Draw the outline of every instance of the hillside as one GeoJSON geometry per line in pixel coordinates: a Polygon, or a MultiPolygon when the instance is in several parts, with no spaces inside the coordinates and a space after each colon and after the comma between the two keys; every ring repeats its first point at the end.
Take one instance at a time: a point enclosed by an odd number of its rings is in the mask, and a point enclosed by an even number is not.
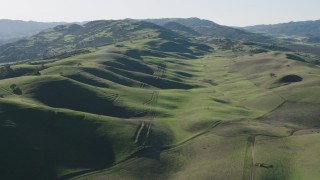
{"type": "Polygon", "coordinates": [[[168,22],[169,23],[177,23],[189,28],[195,32],[200,34],[203,36],[209,36],[219,38],[225,38],[233,40],[243,41],[256,42],[270,42],[271,40],[270,38],[260,35],[241,30],[234,28],[220,25],[208,20],[205,20],[197,18],[173,18],[171,19],[149,19],[145,20],[156,24],[162,26],[166,26],[168,22]]]}
{"type": "Polygon", "coordinates": [[[130,20],[108,21],[92,21],[82,25],[64,25],[45,30],[29,38],[1,47],[0,86],[0,179],[50,180],[57,179],[247,179],[317,179],[320,175],[320,158],[320,140],[320,69],[316,56],[306,53],[299,53],[270,44],[234,41],[229,39],[198,35],[196,30],[178,22],[163,22],[164,27],[143,21],[130,20]]]}
{"type": "Polygon", "coordinates": [[[66,23],[47,23],[30,21],[10,20],[4,19],[0,19],[0,45],[7,43],[13,42],[20,39],[36,34],[45,29],[51,28],[66,23]]]}
{"type": "Polygon", "coordinates": [[[129,40],[133,41],[142,38],[159,38],[163,39],[163,42],[159,44],[151,44],[155,50],[174,51],[180,51],[182,52],[187,51],[192,54],[192,51],[187,48],[193,44],[182,36],[174,32],[151,23],[133,20],[121,20],[117,21],[111,20],[102,20],[100,21],[95,21],[84,24],[83,26],[75,24],[62,25],[49,29],[43,31],[35,35],[10,44],[0,46],[0,62],[17,61],[31,59],[38,59],[59,58],[69,56],[76,54],[86,53],[97,47],[108,44],[129,40]]]}
{"type": "Polygon", "coordinates": [[[309,42],[320,42],[320,20],[315,20],[317,21],[309,21],[293,22],[277,24],[269,25],[260,25],[245,27],[246,30],[256,33],[262,33],[274,35],[296,36],[298,36],[307,37],[309,42]]]}
{"type": "Polygon", "coordinates": [[[173,31],[175,31],[182,34],[190,36],[200,36],[201,34],[197,32],[190,28],[176,22],[170,22],[166,23],[162,26],[173,31]]]}

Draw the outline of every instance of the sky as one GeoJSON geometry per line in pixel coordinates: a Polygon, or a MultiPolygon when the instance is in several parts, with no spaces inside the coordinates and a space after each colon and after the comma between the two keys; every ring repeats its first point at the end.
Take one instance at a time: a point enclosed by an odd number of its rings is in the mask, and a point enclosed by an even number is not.
{"type": "Polygon", "coordinates": [[[271,24],[294,21],[312,20],[316,20],[320,19],[320,0],[0,0],[0,19],[31,20],[45,22],[72,22],[87,21],[105,19],[121,19],[130,18],[135,19],[158,18],[181,18],[196,17],[211,20],[219,24],[233,26],[244,26],[260,24],[271,24]]]}

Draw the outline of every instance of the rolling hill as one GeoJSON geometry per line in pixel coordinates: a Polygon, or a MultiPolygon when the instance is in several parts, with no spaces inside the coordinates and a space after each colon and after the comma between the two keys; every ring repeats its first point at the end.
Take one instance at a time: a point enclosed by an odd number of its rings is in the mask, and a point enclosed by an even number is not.
{"type": "Polygon", "coordinates": [[[243,28],[251,32],[258,33],[263,33],[273,35],[291,36],[295,36],[306,37],[308,42],[320,42],[320,20],[315,20],[317,21],[307,21],[293,22],[277,24],[269,25],[259,25],[247,27],[243,28]]]}
{"type": "Polygon", "coordinates": [[[100,21],[95,21],[87,23],[82,26],[77,24],[60,25],[50,29],[45,30],[33,36],[20,40],[16,42],[4,45],[0,47],[0,61],[4,62],[34,59],[38,59],[59,58],[72,55],[90,52],[91,49],[108,44],[118,42],[129,40],[133,41],[140,38],[152,38],[159,37],[164,41],[157,44],[151,44],[154,42],[149,42],[155,50],[174,51],[193,53],[193,52],[187,48],[193,44],[182,36],[174,32],[151,23],[133,20],[125,20],[113,21],[102,20],[100,21]]]}
{"type": "Polygon", "coordinates": [[[299,35],[301,36],[310,34],[311,35],[319,35],[320,31],[320,20],[315,20],[317,21],[309,21],[291,22],[278,24],[268,25],[258,25],[245,27],[245,29],[255,32],[265,33],[279,35],[286,35],[290,36],[295,35],[299,35]]]}
{"type": "Polygon", "coordinates": [[[145,20],[156,24],[162,26],[168,26],[167,22],[168,23],[176,23],[175,25],[176,27],[178,23],[179,24],[188,28],[192,30],[193,30],[193,34],[196,33],[200,34],[203,36],[207,36],[221,38],[225,38],[233,40],[241,41],[258,42],[270,42],[271,40],[270,38],[262,35],[252,33],[242,30],[235,28],[220,25],[208,20],[205,20],[197,18],[170,18],[168,19],[149,19],[145,20]]]}
{"type": "Polygon", "coordinates": [[[201,34],[199,32],[195,31],[192,29],[176,22],[168,22],[163,25],[163,27],[164,27],[173,31],[177,31],[176,32],[191,36],[200,36],[201,34]]]}
{"type": "Polygon", "coordinates": [[[0,47],[2,63],[0,69],[0,179],[131,179],[317,179],[320,175],[319,149],[320,145],[320,98],[320,68],[313,55],[293,52],[289,49],[282,49],[271,44],[251,43],[225,39],[225,37],[206,36],[187,25],[180,22],[163,22],[163,27],[146,21],[128,20],[105,21],[92,21],[84,25],[64,25],[45,30],[38,34],[17,42],[0,47]]]}
{"type": "Polygon", "coordinates": [[[0,45],[7,43],[13,42],[26,37],[36,34],[45,29],[51,28],[56,26],[59,25],[66,24],[61,22],[51,23],[38,22],[30,21],[12,20],[4,19],[0,19],[0,45]]]}

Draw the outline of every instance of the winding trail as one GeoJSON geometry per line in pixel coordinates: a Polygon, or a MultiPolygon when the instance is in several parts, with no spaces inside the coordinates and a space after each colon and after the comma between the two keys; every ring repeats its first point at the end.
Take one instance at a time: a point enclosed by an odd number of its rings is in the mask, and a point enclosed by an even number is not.
{"type": "Polygon", "coordinates": [[[215,121],[210,127],[205,130],[194,135],[180,142],[175,144],[162,146],[156,147],[143,146],[142,148],[136,151],[123,159],[113,163],[114,164],[109,164],[103,167],[93,169],[85,170],[78,172],[73,173],[65,175],[56,179],[60,180],[64,180],[75,179],[93,175],[102,171],[107,170],[105,171],[111,170],[108,168],[114,167],[112,166],[119,165],[125,163],[134,158],[148,154],[157,152],[173,150],[174,149],[182,146],[190,141],[195,139],[209,132],[214,128],[218,126],[223,122],[221,121],[215,121]]]}
{"type": "Polygon", "coordinates": [[[252,160],[251,165],[250,180],[253,180],[254,178],[254,164],[255,150],[255,138],[256,140],[255,136],[253,136],[252,145],[251,160],[252,160]]]}
{"type": "MultiPolygon", "coordinates": [[[[135,143],[139,143],[143,146],[145,146],[146,143],[150,133],[152,127],[152,123],[156,116],[156,112],[153,109],[151,109],[156,107],[159,94],[160,93],[158,89],[154,89],[149,100],[144,101],[142,104],[146,107],[144,112],[139,112],[139,114],[144,113],[145,113],[147,114],[145,115],[150,117],[150,121],[143,121],[143,125],[144,125],[140,131],[138,131],[138,132],[135,139],[136,139],[135,143]],[[146,128],[146,132],[144,134],[144,128],[146,128]],[[143,141],[141,142],[140,143],[140,138],[143,141]]],[[[159,67],[159,65],[154,73],[155,82],[156,81],[161,80],[165,74],[166,71],[165,68],[159,67]]],[[[140,88],[143,89],[145,88],[145,83],[143,82],[141,82],[140,88]]]]}

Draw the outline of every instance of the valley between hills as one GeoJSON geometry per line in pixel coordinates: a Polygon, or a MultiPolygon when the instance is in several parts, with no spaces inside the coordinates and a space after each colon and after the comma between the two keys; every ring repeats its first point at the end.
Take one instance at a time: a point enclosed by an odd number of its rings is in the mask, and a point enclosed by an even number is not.
{"type": "MultiPolygon", "coordinates": [[[[0,59],[1,63],[0,78],[0,142],[3,146],[0,150],[0,179],[251,179],[317,179],[320,175],[320,115],[320,71],[318,55],[309,52],[293,50],[279,39],[214,24],[196,19],[174,19],[141,21],[133,20],[105,21],[93,21],[84,25],[68,24],[55,27],[18,41],[0,46],[0,59]],[[208,35],[211,26],[221,30],[208,35]]],[[[311,45],[306,42],[300,46],[307,47],[311,45]]]]}

